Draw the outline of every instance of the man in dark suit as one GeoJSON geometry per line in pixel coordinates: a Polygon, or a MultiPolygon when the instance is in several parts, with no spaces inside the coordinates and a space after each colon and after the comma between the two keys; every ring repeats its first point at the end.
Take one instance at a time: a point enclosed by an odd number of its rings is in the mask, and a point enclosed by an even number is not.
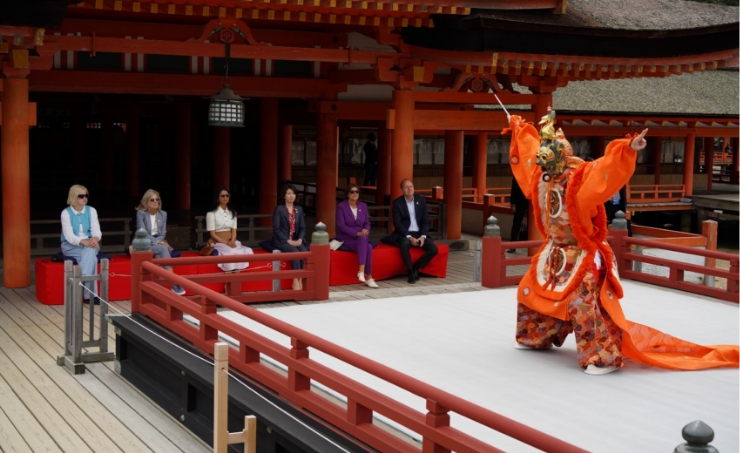
{"type": "Polygon", "coordinates": [[[376,138],[374,133],[369,133],[367,137],[367,141],[364,146],[363,149],[365,156],[365,176],[363,186],[375,186],[377,175],[378,149],[375,143],[376,138]]]}
{"type": "Polygon", "coordinates": [[[392,206],[393,223],[395,230],[391,235],[384,238],[383,242],[400,247],[401,256],[409,272],[408,282],[414,284],[419,278],[419,270],[427,265],[438,252],[438,249],[431,237],[427,237],[430,223],[426,202],[424,198],[414,194],[414,186],[412,180],[404,179],[401,183],[403,195],[393,201],[392,206]],[[412,265],[410,247],[419,247],[426,252],[416,263],[412,265]]]}

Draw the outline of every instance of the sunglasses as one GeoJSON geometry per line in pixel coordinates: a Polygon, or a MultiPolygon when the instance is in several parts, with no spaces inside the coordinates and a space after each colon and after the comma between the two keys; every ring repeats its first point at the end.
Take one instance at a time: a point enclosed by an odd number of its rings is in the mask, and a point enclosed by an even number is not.
{"type": "Polygon", "coordinates": [[[230,194],[220,194],[219,197],[228,198],[230,198],[230,194]]]}
{"type": "Polygon", "coordinates": [[[358,190],[350,190],[349,193],[352,194],[358,194],[361,192],[358,190]]]}
{"type": "Polygon", "coordinates": [[[88,198],[89,198],[89,194],[78,194],[78,196],[77,197],[81,199],[88,198]]]}
{"type": "Polygon", "coordinates": [[[159,202],[160,200],[160,198],[151,198],[147,201],[154,202],[159,202]]]}

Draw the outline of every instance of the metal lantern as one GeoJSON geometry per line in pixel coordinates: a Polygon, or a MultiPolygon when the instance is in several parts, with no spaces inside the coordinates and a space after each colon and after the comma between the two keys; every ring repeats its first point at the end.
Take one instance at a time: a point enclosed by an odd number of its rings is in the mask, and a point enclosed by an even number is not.
{"type": "Polygon", "coordinates": [[[243,98],[239,96],[230,89],[228,84],[224,84],[224,88],[214,95],[210,97],[210,101],[208,117],[208,123],[211,126],[228,127],[244,127],[245,113],[245,107],[243,102],[243,98]]]}

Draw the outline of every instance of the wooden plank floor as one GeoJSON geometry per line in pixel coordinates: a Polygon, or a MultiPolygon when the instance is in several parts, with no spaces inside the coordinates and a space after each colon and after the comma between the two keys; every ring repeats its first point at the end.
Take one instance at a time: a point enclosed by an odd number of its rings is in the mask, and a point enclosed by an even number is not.
{"type": "MultiPolygon", "coordinates": [[[[4,364],[0,369],[0,451],[7,452],[205,452],[212,450],[113,371],[113,362],[90,364],[85,374],[74,376],[64,368],[56,365],[56,356],[62,352],[64,319],[61,306],[47,306],[37,302],[32,287],[21,289],[0,288],[0,360],[4,364]]],[[[125,312],[130,312],[130,302],[117,302],[113,305],[125,312]]],[[[111,341],[114,333],[110,330],[111,341]]]]}

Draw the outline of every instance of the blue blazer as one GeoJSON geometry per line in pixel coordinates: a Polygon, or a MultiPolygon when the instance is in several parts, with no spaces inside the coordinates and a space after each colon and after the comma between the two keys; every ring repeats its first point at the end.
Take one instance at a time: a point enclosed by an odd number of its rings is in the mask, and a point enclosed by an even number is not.
{"type": "Polygon", "coordinates": [[[348,201],[344,200],[337,205],[336,212],[336,219],[337,229],[336,233],[337,239],[343,241],[347,239],[356,239],[357,233],[364,229],[370,231],[370,225],[368,209],[366,204],[357,200],[357,219],[355,219],[348,201]]]}
{"type": "Polygon", "coordinates": [[[150,240],[152,245],[156,245],[158,241],[165,240],[166,235],[167,213],[164,211],[157,211],[156,216],[157,230],[158,232],[156,236],[152,235],[151,221],[149,212],[146,210],[138,210],[136,217],[136,228],[137,230],[142,228],[146,230],[148,239],[150,240]]]}
{"type": "Polygon", "coordinates": [[[273,215],[273,241],[278,243],[279,245],[287,243],[288,239],[296,240],[305,238],[306,229],[305,216],[302,207],[294,204],[294,209],[296,214],[295,223],[295,233],[292,238],[289,237],[290,231],[290,227],[287,209],[284,204],[278,204],[274,210],[273,215]]]}

